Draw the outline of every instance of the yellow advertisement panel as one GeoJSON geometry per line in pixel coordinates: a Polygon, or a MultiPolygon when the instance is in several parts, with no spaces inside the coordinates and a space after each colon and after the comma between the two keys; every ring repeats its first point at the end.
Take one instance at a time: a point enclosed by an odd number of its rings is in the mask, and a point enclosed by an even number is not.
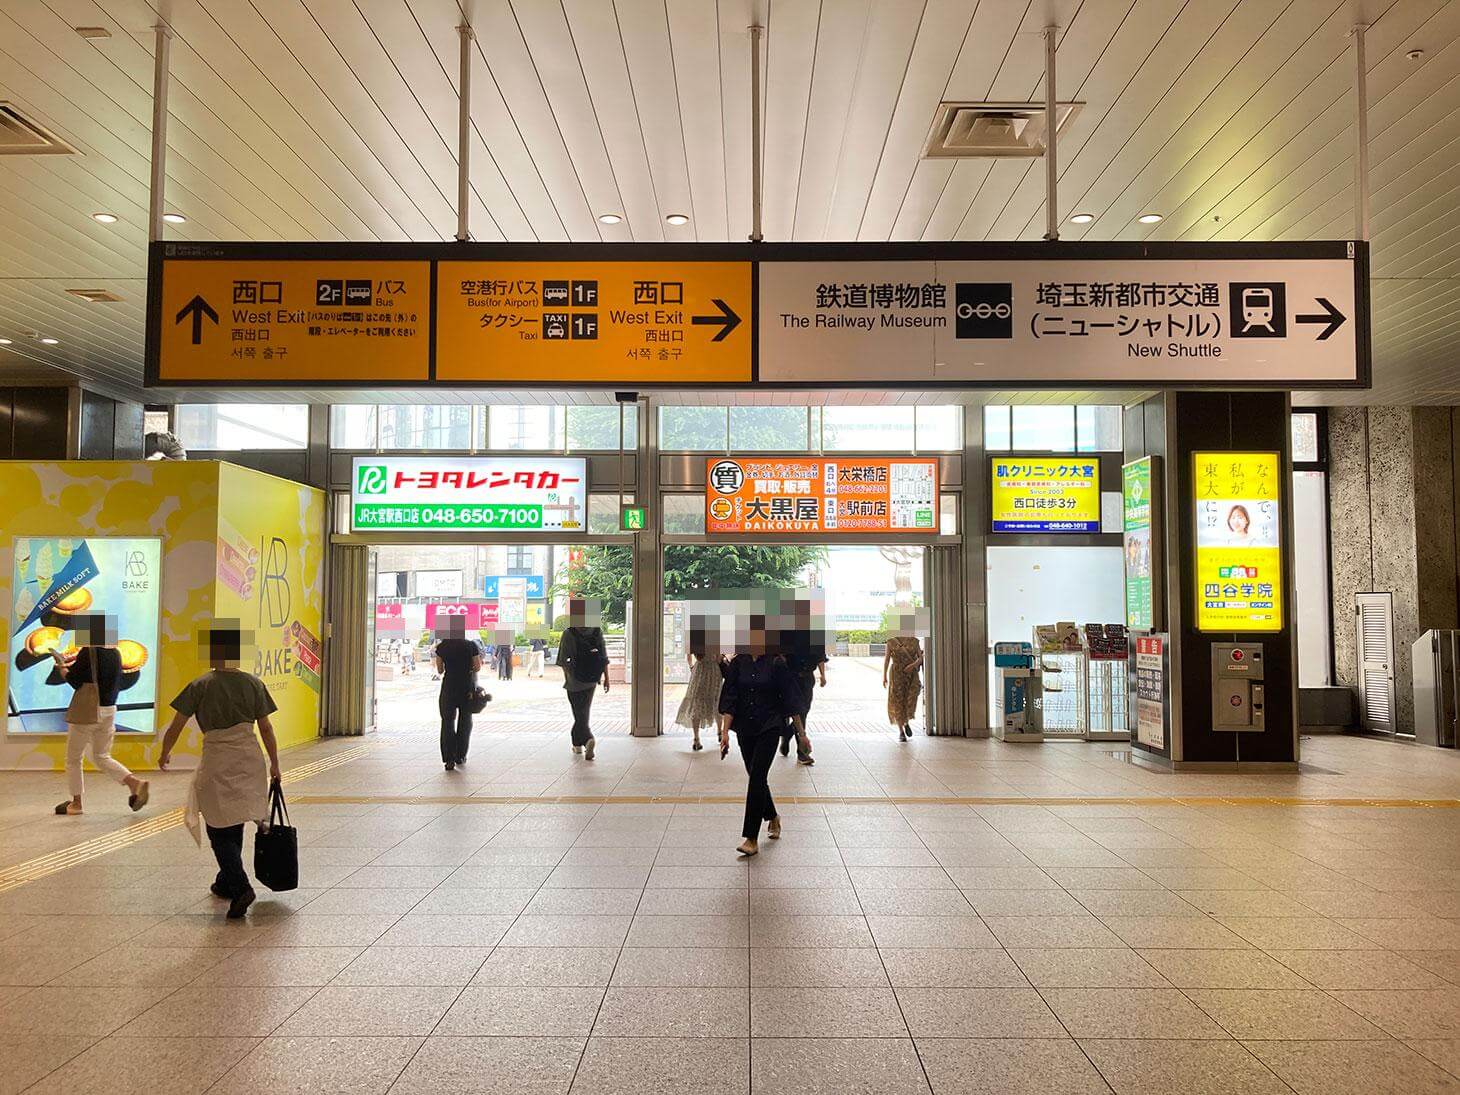
{"type": "Polygon", "coordinates": [[[430,370],[430,261],[361,261],[173,259],[163,261],[156,378],[161,382],[307,380],[367,383],[374,381],[428,381],[430,370]]]}
{"type": "Polygon", "coordinates": [[[618,383],[648,382],[745,383],[752,381],[752,264],[748,262],[667,262],[637,261],[525,262],[505,261],[444,261],[438,262],[436,379],[443,382],[520,381],[550,384],[612,380],[618,383]]]}
{"type": "Polygon", "coordinates": [[[324,535],[324,495],[295,483],[225,464],[221,470],[217,532],[216,615],[222,619],[235,618],[255,635],[251,654],[245,653],[245,667],[263,679],[280,710],[273,720],[281,747],[313,739],[318,733],[321,692],[324,535]]]}
{"type": "Polygon", "coordinates": [[[1098,533],[1101,528],[1099,460],[1093,457],[1044,459],[1013,455],[991,459],[991,530],[996,533],[1098,533]]]}
{"type": "Polygon", "coordinates": [[[1197,452],[1193,454],[1193,485],[1196,539],[1196,625],[1199,632],[1277,632],[1283,628],[1281,553],[1280,545],[1282,482],[1278,452],[1197,452]]]}

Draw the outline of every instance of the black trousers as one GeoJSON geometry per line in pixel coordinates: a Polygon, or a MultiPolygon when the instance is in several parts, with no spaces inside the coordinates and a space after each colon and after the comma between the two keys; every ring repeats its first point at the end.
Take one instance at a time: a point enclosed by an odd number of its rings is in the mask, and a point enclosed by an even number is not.
{"type": "Polygon", "coordinates": [[[447,693],[444,689],[438,698],[441,722],[440,746],[443,763],[454,764],[466,760],[473,724],[473,715],[469,705],[470,701],[468,695],[447,693]]]}
{"type": "Polygon", "coordinates": [[[738,745],[749,777],[748,782],[743,836],[748,839],[758,839],[762,822],[772,820],[777,814],[768,783],[768,775],[774,761],[781,733],[769,728],[761,732],[752,734],[737,734],[738,745]]]}
{"type": "Polygon", "coordinates": [[[583,746],[592,736],[590,721],[591,707],[597,688],[597,687],[579,690],[568,690],[567,695],[574,719],[571,732],[571,741],[574,746],[583,746]]]}
{"type": "Polygon", "coordinates": [[[219,827],[204,825],[219,869],[215,884],[231,898],[247,892],[252,888],[243,866],[242,855],[244,840],[244,825],[241,823],[233,826],[219,827]]]}

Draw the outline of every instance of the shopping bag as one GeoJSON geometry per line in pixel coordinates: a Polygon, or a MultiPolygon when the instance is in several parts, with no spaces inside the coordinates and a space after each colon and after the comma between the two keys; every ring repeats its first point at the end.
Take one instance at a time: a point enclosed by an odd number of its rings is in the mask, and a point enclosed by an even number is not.
{"type": "Polygon", "coordinates": [[[274,780],[270,789],[270,815],[267,823],[260,823],[255,839],[254,862],[254,876],[272,891],[281,892],[296,889],[298,882],[298,853],[297,830],[290,825],[280,781],[274,780]]]}

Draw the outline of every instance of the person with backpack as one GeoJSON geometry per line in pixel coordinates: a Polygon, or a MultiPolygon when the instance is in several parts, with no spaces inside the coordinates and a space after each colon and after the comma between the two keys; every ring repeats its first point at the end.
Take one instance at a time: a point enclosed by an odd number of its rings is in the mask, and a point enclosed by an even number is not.
{"type": "Polygon", "coordinates": [[[573,715],[571,739],[574,754],[582,753],[588,761],[594,760],[596,741],[591,731],[590,715],[593,698],[600,682],[605,693],[609,692],[608,660],[602,628],[595,623],[600,616],[593,603],[579,598],[571,598],[569,602],[569,627],[563,631],[555,663],[564,669],[564,685],[573,715]]]}
{"type": "Polygon", "coordinates": [[[457,614],[437,618],[444,621],[444,627],[438,626],[437,633],[438,640],[433,659],[434,668],[441,679],[438,707],[441,719],[440,748],[445,771],[453,771],[466,760],[473,723],[473,697],[482,663],[480,650],[476,643],[466,638],[465,618],[457,614]]]}

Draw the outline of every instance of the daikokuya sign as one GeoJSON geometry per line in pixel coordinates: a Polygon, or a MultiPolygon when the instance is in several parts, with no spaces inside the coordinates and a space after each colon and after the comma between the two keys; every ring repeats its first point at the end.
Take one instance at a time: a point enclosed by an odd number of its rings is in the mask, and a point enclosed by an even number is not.
{"type": "Polygon", "coordinates": [[[585,460],[572,458],[426,457],[368,457],[356,457],[352,477],[352,527],[354,531],[488,531],[492,532],[581,531],[586,527],[587,479],[585,460]]]}
{"type": "Polygon", "coordinates": [[[708,458],[706,472],[706,531],[711,534],[860,533],[864,534],[907,533],[937,534],[938,528],[938,461],[926,459],[842,458],[835,459],[759,457],[742,459],[708,458]]]}

